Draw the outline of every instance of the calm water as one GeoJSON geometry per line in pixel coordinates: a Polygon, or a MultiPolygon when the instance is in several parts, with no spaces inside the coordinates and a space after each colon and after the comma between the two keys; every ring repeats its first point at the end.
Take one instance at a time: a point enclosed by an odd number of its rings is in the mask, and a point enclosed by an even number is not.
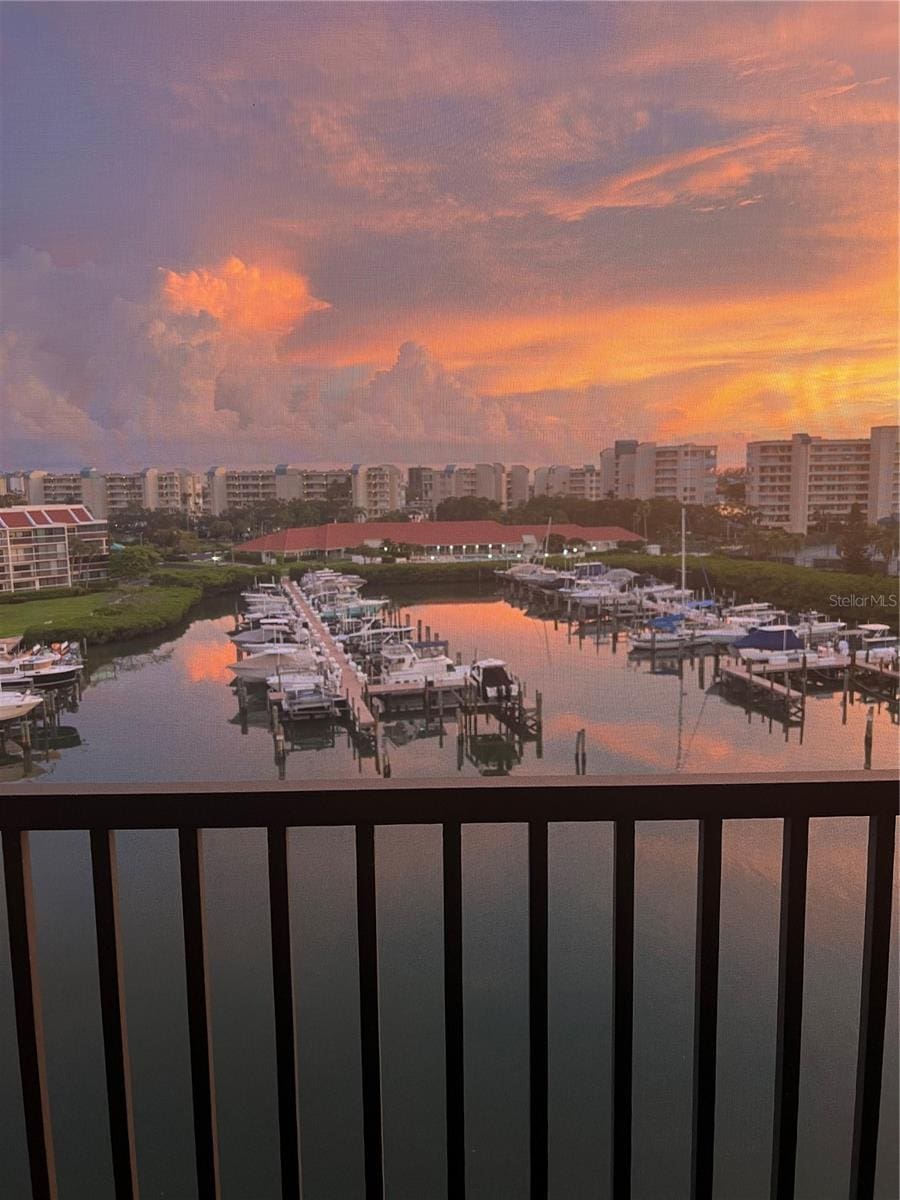
{"type": "MultiPolygon", "coordinates": [[[[464,654],[499,655],[545,700],[542,758],[534,744],[499,750],[495,739],[459,758],[455,726],[421,740],[414,722],[397,722],[387,742],[394,778],[478,773],[479,759],[504,760],[515,773],[574,774],[574,733],[586,729],[588,772],[812,769],[861,766],[865,707],[853,705],[844,726],[838,698],[811,699],[803,738],[700,687],[698,668],[654,676],[608,644],[574,640],[502,602],[489,599],[403,605],[464,654]]],[[[271,739],[261,719],[242,734],[225,667],[230,660],[228,603],[203,611],[178,638],[95,653],[82,705],[66,719],[82,741],[39,764],[55,780],[276,779],[271,739]]],[[[471,1194],[481,1200],[516,1200],[527,1195],[527,889],[525,828],[492,826],[464,830],[464,890],[468,1151],[471,1194]]],[[[551,1185],[558,1200],[603,1195],[609,1160],[611,834],[608,826],[556,824],[550,834],[551,1185]]],[[[440,833],[425,826],[377,831],[386,1153],[389,1198],[443,1198],[440,833]]],[[[307,1200],[349,1200],[362,1195],[352,830],[294,830],[291,847],[305,1193],[307,1200]]],[[[264,838],[257,830],[206,834],[210,962],[224,1194],[230,1200],[265,1200],[278,1194],[274,1064],[264,838]]],[[[668,1200],[688,1194],[696,827],[673,822],[639,825],[637,852],[635,1066],[635,1196],[668,1200]]],[[[781,826],[762,821],[729,823],[725,830],[716,1193],[725,1200],[753,1200],[768,1193],[781,826]]],[[[164,832],[119,834],[126,975],[142,1196],[194,1197],[176,837],[164,832]]],[[[812,822],[798,1197],[820,1200],[846,1196],[864,903],[865,822],[812,822]]],[[[87,837],[36,833],[32,838],[52,1106],[62,1197],[111,1198],[87,837]]],[[[0,1195],[28,1196],[6,939],[0,936],[0,1195]]],[[[342,732],[287,756],[288,779],[375,776],[374,760],[358,757],[342,732]]],[[[891,1004],[878,1196],[897,1195],[897,1004],[891,1004]]],[[[893,765],[897,729],[885,711],[876,717],[874,765],[893,765]]]]}

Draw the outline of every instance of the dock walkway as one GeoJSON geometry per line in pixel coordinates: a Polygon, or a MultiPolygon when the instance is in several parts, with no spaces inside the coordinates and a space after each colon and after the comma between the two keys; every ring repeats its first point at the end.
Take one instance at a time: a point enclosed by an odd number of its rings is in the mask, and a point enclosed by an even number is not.
{"type": "Polygon", "coordinates": [[[342,688],[350,716],[359,730],[365,732],[375,732],[376,721],[367,701],[363,685],[358,678],[357,669],[344,650],[334,639],[324,622],[306,599],[298,585],[292,581],[283,581],[282,586],[296,614],[303,620],[307,622],[314,640],[318,641],[332,656],[341,670],[342,688]]]}

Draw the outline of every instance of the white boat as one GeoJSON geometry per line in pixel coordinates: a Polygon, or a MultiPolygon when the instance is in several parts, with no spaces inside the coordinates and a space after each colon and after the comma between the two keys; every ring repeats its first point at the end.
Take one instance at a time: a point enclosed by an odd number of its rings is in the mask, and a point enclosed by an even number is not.
{"type": "Polygon", "coordinates": [[[31,711],[43,703],[43,698],[33,690],[8,690],[0,688],[0,724],[27,716],[31,711]]]}
{"type": "Polygon", "coordinates": [[[270,676],[267,680],[270,698],[277,697],[278,706],[287,719],[297,719],[333,715],[335,708],[335,698],[340,694],[339,677],[336,681],[317,671],[290,671],[270,676]]]}
{"type": "Polygon", "coordinates": [[[318,670],[318,660],[310,650],[300,647],[286,647],[266,650],[248,656],[242,660],[228,665],[228,669],[239,679],[249,683],[266,682],[269,677],[280,672],[318,670]]]}
{"type": "Polygon", "coordinates": [[[882,623],[866,623],[858,627],[863,632],[862,643],[862,649],[889,648],[896,648],[898,644],[898,637],[890,632],[890,626],[882,623]]]}
{"type": "Polygon", "coordinates": [[[37,645],[26,653],[0,656],[0,684],[30,684],[34,687],[48,687],[74,682],[83,671],[84,665],[78,648],[65,642],[48,648],[37,645]]]}
{"type": "Polygon", "coordinates": [[[752,630],[734,642],[735,652],[743,662],[776,663],[783,661],[796,661],[809,654],[808,645],[800,639],[793,626],[785,624],[768,624],[752,630]]]}
{"type": "Polygon", "coordinates": [[[486,700],[507,701],[518,697],[522,686],[509,672],[507,665],[503,660],[487,658],[475,662],[470,669],[470,677],[477,687],[480,698],[486,700]]]}
{"type": "Polygon", "coordinates": [[[470,668],[453,662],[448,656],[440,653],[424,653],[418,650],[409,642],[402,642],[395,645],[389,643],[383,646],[381,652],[381,683],[386,684],[400,683],[417,684],[423,686],[427,683],[445,686],[463,685],[469,678],[470,668]]]}

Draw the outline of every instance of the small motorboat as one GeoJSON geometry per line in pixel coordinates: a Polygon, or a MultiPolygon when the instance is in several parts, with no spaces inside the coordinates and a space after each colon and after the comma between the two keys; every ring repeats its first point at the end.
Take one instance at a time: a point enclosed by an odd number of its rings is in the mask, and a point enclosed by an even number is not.
{"type": "Polygon", "coordinates": [[[475,662],[470,669],[470,677],[477,686],[479,697],[484,700],[503,702],[519,697],[521,685],[509,672],[507,665],[503,660],[487,658],[475,662]]]}
{"type": "Polygon", "coordinates": [[[9,721],[20,719],[28,714],[43,703],[43,698],[36,692],[32,690],[9,690],[0,688],[0,724],[9,721]]]}

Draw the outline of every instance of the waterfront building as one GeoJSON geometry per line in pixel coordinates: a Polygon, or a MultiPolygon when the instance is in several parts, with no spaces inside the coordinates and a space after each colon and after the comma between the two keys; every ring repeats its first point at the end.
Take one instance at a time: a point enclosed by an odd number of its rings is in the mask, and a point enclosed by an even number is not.
{"type": "Polygon", "coordinates": [[[104,578],[107,574],[108,544],[107,521],[97,518],[82,505],[43,506],[26,505],[0,509],[0,592],[18,592],[71,586],[104,578]]]}
{"type": "Polygon", "coordinates": [[[418,512],[431,513],[443,500],[465,497],[478,497],[494,501],[504,510],[508,503],[507,470],[503,464],[494,462],[469,465],[448,464],[442,468],[427,466],[417,466],[409,468],[407,476],[406,500],[407,506],[418,512]]]}
{"type": "Polygon", "coordinates": [[[579,466],[555,465],[537,468],[534,473],[534,496],[570,496],[580,499],[594,501],[602,498],[601,485],[601,471],[596,464],[586,464],[579,466]]]}
{"type": "Polygon", "coordinates": [[[39,470],[29,471],[26,481],[26,498],[29,505],[38,506],[46,504],[83,504],[101,519],[107,516],[106,478],[96,468],[86,467],[78,471],[54,472],[39,470]]]}
{"type": "Polygon", "coordinates": [[[747,447],[747,502],[750,507],[757,510],[763,525],[783,528],[792,533],[805,534],[810,525],[821,519],[847,517],[855,504],[871,524],[898,514],[898,425],[872,428],[869,438],[829,439],[798,432],[789,439],[750,442],[747,447]]]}
{"type": "Polygon", "coordinates": [[[620,439],[615,442],[614,446],[603,450],[600,455],[600,489],[602,498],[619,499],[634,499],[635,458],[639,442],[632,439],[620,439]]]}
{"type": "Polygon", "coordinates": [[[182,512],[192,516],[199,516],[206,508],[207,491],[203,474],[181,468],[165,470],[156,468],[146,468],[141,472],[142,482],[142,506],[148,509],[172,512],[182,512]]]}
{"type": "Polygon", "coordinates": [[[530,471],[528,467],[520,464],[510,466],[506,470],[506,498],[504,508],[513,509],[528,502],[531,494],[530,485],[530,471]]]}
{"type": "Polygon", "coordinates": [[[689,443],[666,445],[623,438],[600,453],[599,498],[628,499],[664,499],[692,505],[711,505],[716,503],[716,479],[717,449],[715,445],[689,443]]]}
{"type": "Polygon", "coordinates": [[[377,517],[387,512],[395,511],[403,507],[405,499],[405,490],[402,473],[397,466],[386,464],[368,466],[357,464],[351,468],[351,500],[353,507],[363,510],[368,518],[377,517]]]}
{"type": "Polygon", "coordinates": [[[339,489],[350,496],[351,472],[346,469],[319,470],[284,464],[275,467],[275,490],[276,498],[283,501],[300,500],[309,502],[327,500],[339,489]]]}
{"type": "Polygon", "coordinates": [[[218,466],[207,471],[209,510],[213,516],[219,516],[231,508],[242,508],[252,504],[274,501],[277,497],[275,467],[230,468],[218,466]]]}
{"type": "MultiPolygon", "coordinates": [[[[337,523],[281,530],[244,543],[237,548],[244,553],[258,555],[263,563],[277,558],[340,557],[363,546],[376,549],[386,543],[405,544],[413,548],[415,558],[502,558],[529,557],[540,551],[547,531],[545,525],[508,525],[495,521],[423,521],[412,522],[337,523]]],[[[644,540],[632,531],[616,526],[587,527],[574,524],[554,525],[552,532],[567,540],[581,543],[587,550],[598,551],[614,548],[620,543],[638,544],[644,540]]]]}
{"type": "Polygon", "coordinates": [[[717,447],[713,445],[699,445],[692,443],[661,446],[653,442],[640,443],[635,453],[634,480],[634,495],[637,500],[665,499],[691,505],[711,505],[716,503],[716,481],[717,447]]]}

